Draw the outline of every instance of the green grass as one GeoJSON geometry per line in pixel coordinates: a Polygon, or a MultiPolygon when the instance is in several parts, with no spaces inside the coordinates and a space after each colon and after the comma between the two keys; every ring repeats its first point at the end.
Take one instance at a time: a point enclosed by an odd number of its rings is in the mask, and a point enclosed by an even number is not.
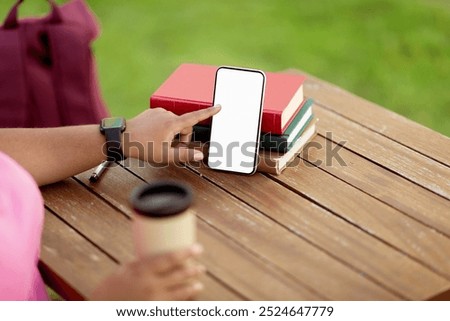
{"type": "MultiPolygon", "coordinates": [[[[89,2],[102,23],[103,34],[94,46],[100,71],[100,78],[105,98],[112,112],[130,117],[147,107],[149,96],[181,62],[248,66],[273,71],[294,67],[331,82],[449,136],[450,126],[450,2],[445,0],[350,0],[292,1],[254,0],[206,1],[93,0],[89,2]]],[[[22,14],[39,13],[46,11],[45,1],[27,0],[22,14]]],[[[0,2],[0,13],[3,17],[13,0],[0,2]]]]}

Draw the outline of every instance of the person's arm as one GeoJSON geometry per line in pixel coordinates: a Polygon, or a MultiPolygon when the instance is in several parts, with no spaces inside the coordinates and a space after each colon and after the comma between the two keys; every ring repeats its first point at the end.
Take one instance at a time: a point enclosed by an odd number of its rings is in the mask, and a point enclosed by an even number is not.
{"type": "MultiPolygon", "coordinates": [[[[0,129],[0,150],[9,155],[25,168],[33,177],[40,186],[58,181],[87,170],[97,165],[106,158],[104,136],[100,133],[98,124],[78,126],[51,128],[32,128],[0,129]]],[[[138,158],[151,162],[166,162],[196,160],[202,160],[203,154],[199,151],[194,151],[187,148],[171,148],[171,143],[175,135],[180,133],[181,141],[187,142],[192,132],[192,126],[204,119],[211,117],[219,111],[221,107],[213,107],[179,116],[159,108],[147,110],[127,122],[127,128],[122,137],[124,156],[138,158]]]]}
{"type": "Polygon", "coordinates": [[[45,185],[65,178],[93,167],[101,162],[105,157],[102,151],[102,147],[105,142],[105,138],[99,131],[98,126],[94,125],[85,125],[80,126],[53,128],[32,128],[0,129],[0,150],[9,155],[30,173],[39,185],[45,185]]]}

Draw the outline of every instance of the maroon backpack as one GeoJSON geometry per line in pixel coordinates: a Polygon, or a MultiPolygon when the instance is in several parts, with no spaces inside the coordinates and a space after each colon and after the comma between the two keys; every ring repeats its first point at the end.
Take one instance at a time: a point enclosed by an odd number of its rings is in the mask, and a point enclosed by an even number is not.
{"type": "Polygon", "coordinates": [[[63,6],[57,6],[52,0],[48,0],[51,6],[51,13],[43,18],[17,19],[18,7],[24,0],[18,0],[9,13],[0,30],[0,127],[50,127],[81,124],[97,123],[109,114],[102,101],[98,85],[94,58],[89,44],[99,35],[99,28],[92,13],[83,0],[73,0],[63,6]]]}

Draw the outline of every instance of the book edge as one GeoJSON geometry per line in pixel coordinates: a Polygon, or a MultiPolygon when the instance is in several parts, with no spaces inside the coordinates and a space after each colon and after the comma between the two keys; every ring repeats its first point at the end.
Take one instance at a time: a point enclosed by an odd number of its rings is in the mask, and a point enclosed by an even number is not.
{"type": "MultiPolygon", "coordinates": [[[[259,159],[257,170],[263,172],[279,175],[296,156],[303,150],[304,146],[312,140],[315,136],[317,132],[316,124],[318,120],[317,119],[309,125],[307,129],[303,132],[303,136],[304,140],[300,140],[302,137],[299,139],[298,144],[299,145],[298,149],[293,148],[289,151],[293,151],[292,155],[286,156],[290,153],[288,152],[277,158],[264,158],[264,160],[259,159]],[[285,160],[283,162],[279,161],[283,159],[285,160]]],[[[259,156],[261,158],[261,152],[259,156]]]]}
{"type": "Polygon", "coordinates": [[[281,127],[283,132],[289,124],[289,121],[298,109],[299,105],[304,101],[304,98],[303,83],[298,89],[291,99],[287,106],[283,111],[281,114],[281,127]]]}

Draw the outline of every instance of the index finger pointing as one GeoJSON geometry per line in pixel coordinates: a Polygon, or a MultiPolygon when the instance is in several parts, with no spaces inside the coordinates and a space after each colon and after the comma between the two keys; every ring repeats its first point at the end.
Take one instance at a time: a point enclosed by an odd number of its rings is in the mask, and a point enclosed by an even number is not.
{"type": "Polygon", "coordinates": [[[219,105],[215,105],[215,106],[200,110],[181,115],[178,119],[178,124],[184,128],[193,126],[199,122],[208,118],[216,114],[221,110],[221,106],[219,105]]]}

